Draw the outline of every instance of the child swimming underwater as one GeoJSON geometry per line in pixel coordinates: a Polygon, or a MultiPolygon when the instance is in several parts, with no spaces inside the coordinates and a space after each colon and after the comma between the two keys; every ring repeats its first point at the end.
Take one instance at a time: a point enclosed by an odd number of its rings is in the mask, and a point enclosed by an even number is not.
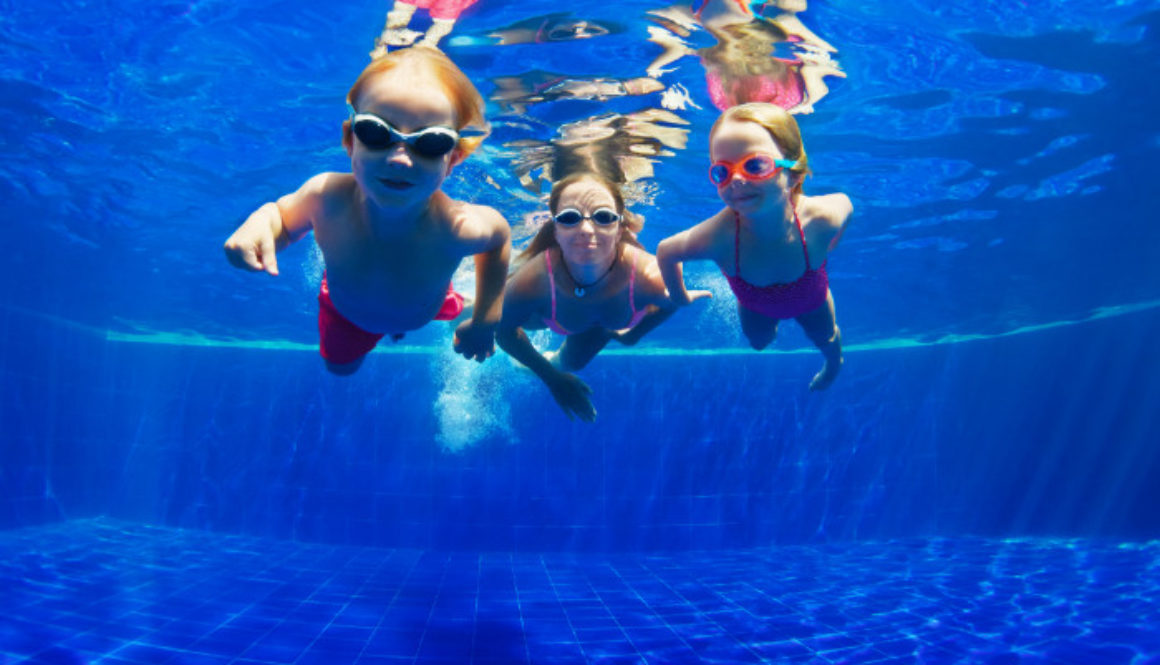
{"type": "Polygon", "coordinates": [[[797,123],[789,113],[773,104],[751,103],[731,108],[719,117],[710,134],[711,169],[710,177],[726,207],[706,220],[659,243],[657,259],[673,302],[680,304],[690,301],[683,280],[682,261],[711,259],[725,275],[738,301],[742,329],[753,348],[761,350],[775,339],[779,320],[794,318],[825,357],[825,364],[809,384],[812,390],[826,389],[834,381],[842,366],[841,340],[826,268],[828,253],[836,247],[854,210],[849,198],[843,193],[806,197],[801,188],[809,163],[797,123]]]}
{"type": "Polygon", "coordinates": [[[450,289],[451,276],[464,257],[476,257],[476,296],[472,316],[458,325],[453,343],[458,354],[481,361],[494,354],[494,332],[502,311],[502,297],[510,252],[510,228],[497,210],[452,199],[440,190],[444,180],[482,141],[483,109],[482,97],[464,74],[443,53],[429,47],[415,47],[388,54],[372,62],[357,79],[346,97],[352,114],[343,125],[343,144],[351,160],[351,173],[321,173],[309,179],[301,188],[259,208],[227,239],[224,249],[231,263],[240,268],[278,275],[276,253],[312,230],[326,264],[319,297],[320,352],[329,370],[341,375],[353,373],[385,334],[397,339],[433,320],[453,320],[463,312],[464,299],[450,289]]]}

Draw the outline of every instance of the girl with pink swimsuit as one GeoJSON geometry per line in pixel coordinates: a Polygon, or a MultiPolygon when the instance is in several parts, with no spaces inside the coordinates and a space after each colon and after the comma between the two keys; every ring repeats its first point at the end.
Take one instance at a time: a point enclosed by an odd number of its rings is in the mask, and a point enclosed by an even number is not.
{"type": "Polygon", "coordinates": [[[710,135],[711,168],[709,175],[726,207],[704,221],[659,243],[657,262],[674,303],[689,302],[683,278],[683,261],[710,260],[723,272],[737,300],[742,331],[754,349],[762,350],[774,340],[781,319],[795,319],[824,356],[825,363],[809,385],[812,390],[826,389],[834,380],[842,367],[841,340],[826,268],[828,253],[836,247],[853,211],[852,205],[845,193],[806,197],[801,187],[809,165],[797,123],[786,110],[768,103],[750,103],[730,108],[715,122],[710,135]]]}
{"type": "MultiPolygon", "coordinates": [[[[596,413],[590,398],[591,389],[572,373],[586,366],[612,339],[629,346],[667,319],[675,308],[669,300],[655,260],[634,238],[643,222],[626,210],[618,186],[595,173],[571,174],[555,184],[548,201],[553,220],[544,225],[517,261],[522,261],[505,288],[503,313],[496,337],[499,346],[543,381],[567,416],[594,421],[596,413]],[[523,329],[547,329],[565,336],[563,344],[556,353],[541,354],[532,345],[523,329]]],[[[705,291],[688,294],[689,300],[709,295],[705,291]]]]}

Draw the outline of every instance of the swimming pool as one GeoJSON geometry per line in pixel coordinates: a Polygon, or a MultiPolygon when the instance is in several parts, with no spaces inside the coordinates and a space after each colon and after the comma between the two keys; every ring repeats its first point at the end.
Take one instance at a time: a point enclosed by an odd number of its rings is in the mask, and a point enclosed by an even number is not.
{"type": "MultiPolygon", "coordinates": [[[[568,421],[538,382],[500,355],[478,366],[451,355],[447,329],[435,324],[375,352],[352,378],[327,375],[316,356],[314,296],[322,265],[307,241],[285,252],[280,279],[263,281],[228,268],[219,246],[246,212],[324,169],[342,170],[343,97],[381,26],[384,6],[356,2],[337,16],[298,2],[6,4],[0,18],[5,258],[13,279],[2,303],[0,509],[0,662],[214,663],[407,662],[953,662],[1146,663],[1158,658],[1158,387],[1153,336],[1160,326],[1155,214],[1157,14],[1147,2],[1070,7],[910,2],[881,7],[815,1],[800,19],[833,46],[844,74],[800,121],[811,155],[810,192],[847,191],[857,214],[829,269],[847,348],[845,370],[828,393],[807,393],[818,359],[800,330],[786,325],[772,351],[748,351],[722,276],[691,268],[688,281],[716,295],[681,312],[639,346],[605,352],[582,375],[595,390],[596,424],[568,421]]],[[[497,207],[524,240],[545,206],[529,185],[549,162],[533,159],[586,120],[630,117],[648,126],[648,172],[626,185],[647,247],[707,216],[720,204],[705,176],[708,127],[717,115],[700,58],[686,56],[660,77],[670,95],[688,91],[685,108],[664,108],[663,93],[491,101],[492,136],[447,184],[454,194],[497,207]]],[[[634,80],[657,55],[644,2],[574,8],[558,15],[536,2],[479,3],[447,39],[446,50],[491,98],[513,77],[551,93],[553,81],[634,80]],[[530,25],[558,38],[496,44],[530,25]],[[578,19],[609,33],[566,40],[578,19]]]]}

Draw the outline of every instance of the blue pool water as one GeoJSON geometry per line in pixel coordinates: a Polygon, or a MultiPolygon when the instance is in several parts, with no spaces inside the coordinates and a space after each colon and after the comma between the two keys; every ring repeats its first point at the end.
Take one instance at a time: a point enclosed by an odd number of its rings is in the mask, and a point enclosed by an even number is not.
{"type": "MultiPolygon", "coordinates": [[[[840,379],[822,395],[804,389],[821,360],[797,327],[784,324],[773,350],[749,352],[722,276],[690,265],[688,282],[714,292],[631,349],[610,349],[582,372],[600,416],[595,424],[568,421],[538,382],[500,355],[479,366],[454,356],[438,323],[374,353],[352,378],[327,374],[315,353],[319,255],[308,238],[282,253],[277,280],[231,269],[220,244],[247,212],[321,171],[348,168],[339,140],[346,88],[365,64],[387,6],[347,2],[340,13],[302,2],[0,2],[0,191],[7,283],[0,310],[0,663],[1160,663],[1160,442],[1158,201],[1160,10],[1151,2],[813,2],[798,18],[828,43],[843,74],[800,120],[813,171],[807,193],[847,192],[857,213],[828,266],[847,353],[840,379]]],[[[512,82],[634,80],[658,54],[645,2],[568,5],[478,0],[444,46],[486,95],[493,135],[446,184],[451,194],[497,207],[525,241],[545,205],[524,180],[549,179],[542,157],[565,141],[568,127],[628,118],[644,162],[624,159],[630,207],[645,216],[645,247],[710,215],[720,203],[705,176],[708,129],[716,115],[700,58],[683,57],[660,76],[666,92],[588,99],[500,100],[512,82]],[[590,39],[497,44],[521,26],[567,26],[582,18],[610,31],[590,39]],[[661,108],[683,90],[688,102],[661,108]]]]}

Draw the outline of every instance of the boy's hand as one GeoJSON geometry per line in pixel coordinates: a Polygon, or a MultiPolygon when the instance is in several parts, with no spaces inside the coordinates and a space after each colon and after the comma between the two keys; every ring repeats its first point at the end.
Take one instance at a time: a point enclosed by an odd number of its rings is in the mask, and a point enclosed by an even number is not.
{"type": "Polygon", "coordinates": [[[236,267],[256,271],[263,271],[275,276],[279,275],[276,258],[277,242],[273,227],[275,222],[280,226],[280,219],[270,219],[277,216],[276,208],[271,212],[272,206],[264,206],[257,211],[228,238],[223,248],[230,263],[236,267]]]}
{"type": "Polygon", "coordinates": [[[495,353],[495,324],[476,323],[471,318],[458,325],[453,337],[453,349],[468,359],[472,359],[482,362],[495,353]]]}

